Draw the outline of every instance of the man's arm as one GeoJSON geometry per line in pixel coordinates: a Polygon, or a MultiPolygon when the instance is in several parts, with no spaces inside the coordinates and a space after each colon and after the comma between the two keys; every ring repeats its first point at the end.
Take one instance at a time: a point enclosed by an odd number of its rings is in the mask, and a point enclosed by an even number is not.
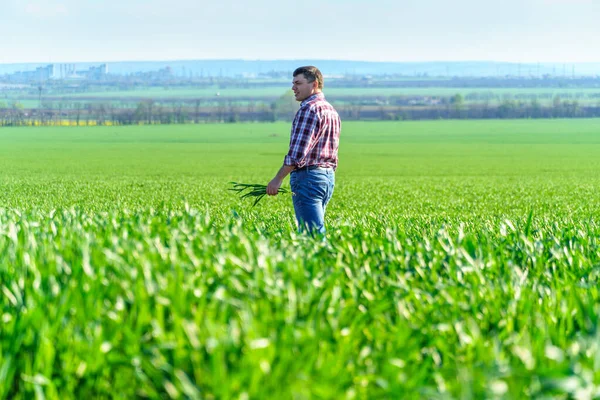
{"type": "Polygon", "coordinates": [[[293,124],[289,150],[284,159],[284,164],[273,179],[267,186],[267,194],[272,195],[277,195],[277,192],[282,183],[284,178],[299,166],[302,167],[307,154],[309,150],[313,133],[316,129],[317,123],[317,116],[312,108],[299,109],[293,124]]]}
{"type": "Polygon", "coordinates": [[[291,165],[283,165],[280,169],[276,175],[267,186],[267,194],[272,195],[277,195],[279,189],[283,181],[283,179],[295,169],[295,166],[291,165]]]}
{"type": "Polygon", "coordinates": [[[296,117],[293,125],[288,154],[284,158],[284,165],[293,165],[298,168],[305,166],[307,156],[315,144],[315,136],[318,132],[318,128],[319,118],[315,110],[311,107],[307,107],[299,110],[296,117]]]}

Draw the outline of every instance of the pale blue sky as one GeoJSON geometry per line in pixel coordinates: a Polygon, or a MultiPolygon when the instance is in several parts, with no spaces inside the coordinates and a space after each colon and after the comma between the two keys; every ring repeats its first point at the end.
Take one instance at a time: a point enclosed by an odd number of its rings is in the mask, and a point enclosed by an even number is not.
{"type": "Polygon", "coordinates": [[[0,0],[0,63],[199,59],[334,59],[384,61],[444,61],[477,60],[525,62],[600,62],[600,0],[416,0],[305,0],[294,2],[279,0],[256,0],[249,2],[221,0],[0,0]]]}

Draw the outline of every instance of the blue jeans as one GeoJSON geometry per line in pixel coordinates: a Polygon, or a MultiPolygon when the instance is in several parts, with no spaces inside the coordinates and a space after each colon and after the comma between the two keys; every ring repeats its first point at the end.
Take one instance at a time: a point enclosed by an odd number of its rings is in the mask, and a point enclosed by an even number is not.
{"type": "Polygon", "coordinates": [[[333,193],[335,184],[335,176],[333,168],[318,168],[310,170],[292,171],[290,178],[290,183],[293,194],[293,203],[298,224],[298,229],[300,232],[307,231],[311,233],[317,232],[321,234],[325,234],[324,217],[326,207],[333,193]]]}

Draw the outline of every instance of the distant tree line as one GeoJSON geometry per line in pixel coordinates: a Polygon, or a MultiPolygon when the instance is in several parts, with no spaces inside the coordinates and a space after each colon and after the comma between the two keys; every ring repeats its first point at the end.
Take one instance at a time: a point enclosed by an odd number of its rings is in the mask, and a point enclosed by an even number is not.
{"type": "MultiPolygon", "coordinates": [[[[0,102],[0,126],[54,126],[58,125],[73,126],[106,125],[175,124],[209,123],[261,122],[290,121],[293,117],[298,106],[291,96],[285,95],[271,103],[259,102],[248,102],[241,104],[232,101],[214,103],[199,99],[164,103],[148,99],[140,101],[132,105],[107,102],[82,102],[46,104],[36,109],[27,109],[17,102],[9,104],[0,102]]],[[[535,98],[529,101],[510,99],[503,100],[498,104],[484,101],[478,103],[466,102],[462,95],[458,94],[432,103],[431,101],[420,104],[394,104],[393,100],[380,104],[342,103],[335,106],[344,120],[421,120],[444,119],[504,119],[527,118],[600,118],[600,105],[582,105],[576,100],[562,100],[559,96],[555,96],[550,104],[542,104],[535,98]]]]}

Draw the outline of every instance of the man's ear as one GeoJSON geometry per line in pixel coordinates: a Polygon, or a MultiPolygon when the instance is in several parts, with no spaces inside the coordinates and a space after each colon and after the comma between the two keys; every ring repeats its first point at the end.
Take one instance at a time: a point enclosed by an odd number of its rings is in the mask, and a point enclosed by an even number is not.
{"type": "Polygon", "coordinates": [[[315,79],[312,83],[313,90],[318,90],[318,80],[315,79]]]}

